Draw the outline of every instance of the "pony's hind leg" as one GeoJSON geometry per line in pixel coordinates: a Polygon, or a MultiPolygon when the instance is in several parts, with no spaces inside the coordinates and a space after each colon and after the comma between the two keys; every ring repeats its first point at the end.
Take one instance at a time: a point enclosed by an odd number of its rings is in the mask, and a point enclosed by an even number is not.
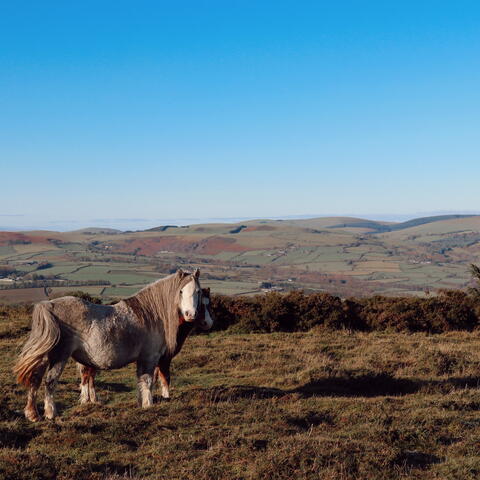
{"type": "Polygon", "coordinates": [[[45,359],[37,368],[32,374],[29,382],[29,386],[27,394],[27,403],[24,410],[25,417],[32,422],[36,422],[40,420],[40,416],[37,407],[36,398],[37,400],[37,393],[47,366],[47,359],[45,359]]]}
{"type": "Polygon", "coordinates": [[[80,404],[91,402],[96,404],[97,400],[95,389],[94,379],[97,372],[95,368],[85,366],[77,362],[77,366],[81,377],[80,388],[80,404]]]}
{"type": "Polygon", "coordinates": [[[53,397],[54,392],[59,378],[66,364],[68,357],[67,357],[50,364],[45,379],[45,398],[44,403],[45,417],[48,419],[53,419],[57,413],[56,408],[53,397]]]}

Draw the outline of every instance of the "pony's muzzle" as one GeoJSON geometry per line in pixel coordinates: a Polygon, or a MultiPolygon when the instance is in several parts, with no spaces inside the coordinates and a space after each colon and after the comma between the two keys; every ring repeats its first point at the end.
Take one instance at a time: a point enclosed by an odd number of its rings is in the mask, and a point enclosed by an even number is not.
{"type": "Polygon", "coordinates": [[[193,322],[195,320],[196,316],[196,314],[191,312],[192,311],[186,311],[183,316],[186,322],[193,322]]]}

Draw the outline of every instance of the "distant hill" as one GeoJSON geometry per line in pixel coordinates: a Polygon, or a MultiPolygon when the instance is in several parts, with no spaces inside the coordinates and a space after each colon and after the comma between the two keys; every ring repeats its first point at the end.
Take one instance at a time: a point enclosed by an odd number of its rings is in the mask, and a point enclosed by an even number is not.
{"type": "Polygon", "coordinates": [[[387,224],[380,222],[365,220],[365,221],[356,219],[352,222],[346,222],[326,227],[328,228],[363,228],[367,228],[373,230],[371,233],[380,233],[397,231],[431,223],[441,221],[459,219],[476,217],[480,217],[479,215],[442,215],[440,216],[433,216],[414,219],[399,223],[387,224]]]}
{"type": "Polygon", "coordinates": [[[90,235],[98,235],[107,234],[105,235],[113,234],[117,234],[122,233],[122,231],[117,229],[108,228],[94,227],[89,227],[77,230],[70,232],[71,233],[76,233],[90,235]]]}
{"type": "Polygon", "coordinates": [[[174,225],[164,225],[160,226],[144,230],[144,231],[149,232],[163,232],[171,228],[178,228],[178,226],[174,225]]]}
{"type": "Polygon", "coordinates": [[[269,220],[266,222],[282,225],[289,225],[306,228],[342,228],[340,226],[358,228],[362,228],[361,226],[365,224],[382,225],[385,223],[366,219],[351,217],[317,217],[319,218],[301,219],[277,220],[269,220]]]}

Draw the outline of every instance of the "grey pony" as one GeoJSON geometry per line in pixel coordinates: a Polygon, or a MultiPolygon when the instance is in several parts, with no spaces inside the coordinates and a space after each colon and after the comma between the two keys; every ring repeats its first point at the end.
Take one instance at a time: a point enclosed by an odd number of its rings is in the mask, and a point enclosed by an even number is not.
{"type": "Polygon", "coordinates": [[[153,405],[152,387],[154,370],[161,356],[175,352],[180,313],[191,321],[195,320],[201,299],[198,269],[192,274],[179,270],[174,274],[152,283],[130,297],[110,306],[93,304],[80,298],[68,296],[35,304],[30,335],[21,352],[14,368],[19,383],[23,384],[28,388],[27,403],[24,411],[26,418],[32,421],[41,420],[36,405],[36,395],[45,374],[45,418],[52,419],[57,415],[53,395],[58,380],[69,358],[88,366],[100,369],[117,369],[135,361],[137,365],[138,402],[143,408],[153,405]],[[191,300],[196,307],[193,311],[183,312],[181,308],[183,289],[189,282],[194,282],[194,288],[187,289],[192,296],[191,300]]]}

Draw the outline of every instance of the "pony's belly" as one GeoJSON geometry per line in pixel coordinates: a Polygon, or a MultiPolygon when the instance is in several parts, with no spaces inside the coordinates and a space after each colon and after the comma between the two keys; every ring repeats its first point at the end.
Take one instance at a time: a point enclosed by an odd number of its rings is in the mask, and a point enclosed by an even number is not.
{"type": "Polygon", "coordinates": [[[122,348],[113,348],[110,346],[94,346],[94,348],[88,348],[84,353],[87,358],[89,363],[96,367],[104,370],[121,368],[122,367],[137,360],[141,349],[139,345],[133,346],[130,345],[128,349],[122,348]]]}
{"type": "Polygon", "coordinates": [[[111,352],[106,351],[93,355],[89,352],[81,349],[73,352],[72,356],[75,361],[87,366],[103,370],[108,370],[121,368],[137,360],[138,356],[133,351],[131,354],[127,355],[118,354],[118,352],[111,352]]]}
{"type": "Polygon", "coordinates": [[[85,342],[78,344],[76,349],[72,354],[73,358],[80,363],[100,369],[105,370],[118,369],[138,360],[151,359],[156,357],[155,363],[162,354],[165,349],[163,338],[159,335],[151,332],[148,337],[133,335],[128,335],[112,337],[107,338],[101,335],[93,335],[85,342]]]}
{"type": "Polygon", "coordinates": [[[100,336],[95,336],[78,347],[72,355],[75,360],[83,364],[98,368],[103,370],[116,369],[124,366],[137,360],[142,348],[142,343],[130,338],[122,341],[117,337],[114,341],[106,341],[100,336]]]}

